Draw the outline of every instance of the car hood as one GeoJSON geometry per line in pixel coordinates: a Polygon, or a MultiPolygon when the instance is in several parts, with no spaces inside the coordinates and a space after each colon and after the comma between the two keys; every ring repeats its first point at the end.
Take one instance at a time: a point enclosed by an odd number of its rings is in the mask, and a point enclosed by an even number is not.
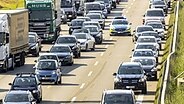
{"type": "Polygon", "coordinates": [[[13,89],[16,90],[28,90],[32,91],[32,90],[36,89],[36,87],[24,86],[14,86],[13,89]]]}
{"type": "Polygon", "coordinates": [[[117,77],[122,78],[141,78],[145,75],[141,74],[125,74],[127,75],[124,74],[122,75],[117,75],[117,77]]]}
{"type": "Polygon", "coordinates": [[[3,102],[3,104],[32,104],[29,102],[3,102]]]}
{"type": "Polygon", "coordinates": [[[69,11],[73,11],[73,8],[61,8],[65,11],[68,12],[69,11]]]}
{"type": "Polygon", "coordinates": [[[87,41],[87,39],[78,39],[79,42],[82,43],[87,41]]]}

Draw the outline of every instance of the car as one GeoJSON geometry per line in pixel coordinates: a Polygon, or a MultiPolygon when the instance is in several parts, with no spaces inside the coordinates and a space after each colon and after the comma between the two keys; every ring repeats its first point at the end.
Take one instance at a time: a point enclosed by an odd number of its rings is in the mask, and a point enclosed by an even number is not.
{"type": "Polygon", "coordinates": [[[36,37],[37,39],[37,40],[39,47],[39,51],[41,51],[42,45],[41,46],[42,38],[41,40],[40,36],[37,36],[39,35],[35,32],[28,32],[28,35],[32,35],[36,37]]]}
{"type": "Polygon", "coordinates": [[[88,17],[77,17],[77,19],[83,19],[85,21],[90,21],[92,20],[88,17]]]}
{"type": "Polygon", "coordinates": [[[154,55],[156,58],[156,62],[158,62],[159,49],[157,49],[155,44],[151,43],[138,43],[134,46],[136,47],[131,51],[133,51],[137,49],[151,49],[152,50],[154,55]]]}
{"type": "Polygon", "coordinates": [[[89,30],[91,34],[95,39],[95,43],[100,44],[102,44],[103,38],[102,32],[97,26],[93,25],[88,25],[83,28],[88,29],[89,29],[89,30]]]}
{"type": "MultiPolygon", "coordinates": [[[[101,14],[101,15],[103,19],[107,18],[107,14],[106,17],[103,13],[103,11],[89,11],[89,13],[97,13],[101,14]]],[[[89,16],[89,18],[90,18],[90,17],[89,16]]]]}
{"type": "Polygon", "coordinates": [[[37,39],[36,36],[30,35],[28,36],[29,42],[29,47],[28,54],[32,54],[32,55],[37,57],[38,55],[39,57],[39,52],[40,48],[39,50],[39,44],[37,39]]]}
{"type": "Polygon", "coordinates": [[[113,90],[104,90],[102,94],[101,103],[102,104],[136,104],[136,101],[134,92],[131,90],[124,90],[117,89],[113,90]]]}
{"type": "Polygon", "coordinates": [[[165,16],[168,16],[166,15],[165,15],[163,9],[157,8],[153,8],[151,9],[147,9],[145,14],[143,16],[143,25],[144,23],[144,22],[152,20],[160,20],[162,23],[163,24],[165,25],[165,16]]]}
{"type": "Polygon", "coordinates": [[[101,31],[103,32],[101,27],[99,23],[100,22],[89,21],[87,21],[83,23],[83,28],[88,25],[96,25],[100,30],[101,31]]]}
{"type": "Polygon", "coordinates": [[[65,24],[67,23],[67,15],[63,9],[59,10],[61,11],[60,18],[61,18],[61,22],[65,24]]]}
{"type": "Polygon", "coordinates": [[[72,34],[75,36],[76,36],[76,37],[80,43],[81,45],[81,50],[83,50],[88,51],[89,49],[93,51],[95,50],[95,41],[94,37],[87,33],[74,33],[76,34],[72,34]]]}
{"type": "Polygon", "coordinates": [[[2,98],[2,104],[37,104],[36,101],[32,95],[30,91],[15,90],[11,90],[7,92],[4,98],[3,100],[2,98]]]}
{"type": "Polygon", "coordinates": [[[10,91],[17,90],[23,90],[27,91],[27,90],[31,92],[33,96],[36,100],[38,102],[42,101],[42,87],[40,81],[39,82],[38,78],[35,73],[30,73],[26,72],[28,73],[17,73],[15,79],[14,77],[13,83],[9,83],[9,85],[11,85],[10,91]]]}
{"type": "Polygon", "coordinates": [[[158,42],[154,36],[139,36],[139,37],[136,43],[150,43],[155,44],[156,48],[159,50],[161,50],[161,43],[158,43],[158,42]]]}
{"type": "Polygon", "coordinates": [[[111,13],[112,5],[112,1],[110,0],[95,0],[95,2],[103,2],[104,3],[106,8],[107,8],[107,12],[110,13],[111,13]]]}
{"type": "MultiPolygon", "coordinates": [[[[59,65],[61,65],[61,61],[55,53],[42,53],[42,55],[41,53],[36,61],[35,59],[35,62],[39,62],[41,60],[49,59],[56,60],[57,61],[59,65]]],[[[48,50],[48,52],[49,52],[49,51],[48,50]]]]}
{"type": "Polygon", "coordinates": [[[105,21],[100,13],[89,13],[85,16],[88,17],[92,20],[91,21],[99,22],[100,25],[103,30],[105,27],[105,21]]]}
{"type": "Polygon", "coordinates": [[[35,72],[38,78],[38,79],[41,83],[44,82],[54,82],[55,85],[60,84],[61,84],[61,67],[59,66],[57,61],[55,60],[50,59],[46,59],[44,60],[40,60],[38,63],[37,61],[36,65],[32,68],[35,69],[35,72]]]}
{"type": "Polygon", "coordinates": [[[166,39],[165,38],[164,34],[165,28],[163,24],[158,22],[151,22],[147,23],[147,25],[152,26],[155,32],[158,32],[159,35],[162,40],[166,39]]]}
{"type": "Polygon", "coordinates": [[[133,42],[137,41],[138,37],[142,34],[142,32],[150,31],[154,31],[153,27],[152,26],[144,25],[139,25],[139,27],[138,25],[134,31],[133,29],[133,36],[132,40],[133,42]]]}
{"type": "Polygon", "coordinates": [[[67,25],[70,26],[69,29],[69,34],[72,34],[73,30],[76,29],[81,29],[84,21],[84,19],[75,19],[71,21],[72,22],[67,25]]]}
{"type": "Polygon", "coordinates": [[[99,2],[88,2],[84,4],[84,16],[86,16],[87,15],[89,11],[96,10],[102,11],[102,9],[99,2]]]}
{"type": "Polygon", "coordinates": [[[107,19],[108,13],[107,8],[104,4],[100,4],[101,8],[102,8],[102,12],[105,18],[106,19],[107,19]]]}
{"type": "Polygon", "coordinates": [[[147,31],[145,32],[141,32],[143,33],[139,36],[154,36],[156,38],[157,42],[160,46],[161,48],[161,41],[162,43],[161,38],[158,33],[158,32],[151,31],[147,31]]]}
{"type": "Polygon", "coordinates": [[[157,65],[155,58],[151,57],[139,57],[137,58],[133,58],[135,59],[131,61],[136,62],[140,62],[142,65],[143,69],[145,72],[147,76],[147,79],[150,79],[157,80],[157,67],[156,69],[157,65]]]}
{"type": "Polygon", "coordinates": [[[112,23],[110,25],[110,36],[115,35],[131,35],[131,23],[130,23],[125,19],[113,19],[112,23]]]}
{"type": "Polygon", "coordinates": [[[166,2],[164,1],[166,0],[155,0],[157,1],[153,1],[151,5],[151,8],[159,8],[163,9],[163,10],[165,13],[166,15],[168,12],[168,6],[166,2]]]}
{"type": "Polygon", "coordinates": [[[147,92],[147,77],[146,79],[145,71],[144,71],[142,66],[141,63],[137,62],[125,62],[121,63],[117,71],[118,72],[113,74],[114,78],[114,89],[126,89],[141,90],[143,94],[146,94],[147,92]]]}
{"type": "Polygon", "coordinates": [[[89,30],[90,29],[86,29],[82,28],[83,29],[76,29],[72,32],[71,36],[72,35],[76,33],[84,33],[91,34],[89,30]]]}
{"type": "Polygon", "coordinates": [[[50,53],[56,54],[60,60],[62,66],[63,65],[73,65],[74,61],[73,56],[73,54],[71,49],[68,45],[56,44],[52,46],[50,50],[50,53]]]}
{"type": "Polygon", "coordinates": [[[63,36],[59,36],[56,41],[55,44],[57,44],[68,45],[71,49],[73,53],[73,55],[77,58],[81,57],[81,48],[80,43],[75,36],[71,35],[61,35],[63,36]]]}
{"type": "Polygon", "coordinates": [[[112,19],[127,19],[125,15],[121,15],[123,16],[116,16],[112,19]]]}
{"type": "Polygon", "coordinates": [[[158,56],[155,55],[152,49],[135,49],[131,57],[130,56],[131,60],[134,60],[135,58],[144,57],[150,57],[155,58],[155,59],[157,62],[158,64],[158,56]]]}

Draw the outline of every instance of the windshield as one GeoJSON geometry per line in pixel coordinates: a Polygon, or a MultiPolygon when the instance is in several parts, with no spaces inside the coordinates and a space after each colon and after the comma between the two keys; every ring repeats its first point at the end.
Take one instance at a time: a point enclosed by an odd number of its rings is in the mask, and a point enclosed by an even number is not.
{"type": "Polygon", "coordinates": [[[134,104],[133,98],[131,94],[106,94],[104,97],[104,104],[134,104]]]}
{"type": "Polygon", "coordinates": [[[98,27],[99,29],[99,23],[98,22],[96,23],[84,23],[83,25],[84,27],[88,25],[94,25],[98,27]]]}
{"type": "Polygon", "coordinates": [[[158,33],[142,33],[142,36],[154,36],[155,38],[159,38],[159,37],[158,33]]]}
{"type": "Polygon", "coordinates": [[[118,74],[142,74],[141,67],[139,66],[132,65],[130,66],[120,66],[119,71],[118,69],[118,74]]]}
{"type": "Polygon", "coordinates": [[[76,39],[73,37],[61,37],[59,38],[58,39],[56,43],[58,44],[63,43],[67,44],[65,43],[76,43],[76,39]]]}
{"type": "Polygon", "coordinates": [[[147,16],[158,17],[156,16],[163,17],[164,17],[164,15],[163,11],[153,10],[152,11],[148,11],[146,15],[147,16]]]}
{"type": "Polygon", "coordinates": [[[29,19],[32,20],[52,20],[52,11],[48,10],[49,11],[45,10],[46,11],[42,10],[43,11],[36,10],[38,11],[31,11],[29,14],[29,19]]]}
{"type": "Polygon", "coordinates": [[[114,20],[112,23],[112,25],[128,25],[128,22],[126,21],[118,20],[114,20]]]}
{"type": "Polygon", "coordinates": [[[5,102],[29,102],[28,94],[7,94],[5,98],[5,102]]]}
{"type": "Polygon", "coordinates": [[[138,32],[150,31],[154,31],[152,27],[138,27],[137,29],[137,33],[138,32]]]}
{"type": "Polygon", "coordinates": [[[134,62],[139,62],[143,65],[153,65],[154,64],[154,60],[152,59],[135,59],[134,62]]]}
{"type": "Polygon", "coordinates": [[[163,29],[162,24],[148,24],[148,25],[153,27],[154,28],[162,29],[162,27],[163,29]]]}
{"type": "Polygon", "coordinates": [[[98,32],[98,31],[97,27],[85,27],[91,31],[89,32],[98,32]]]}
{"type": "Polygon", "coordinates": [[[75,34],[76,38],[79,39],[86,39],[86,37],[87,39],[86,34],[75,34]]]}
{"type": "Polygon", "coordinates": [[[18,77],[16,78],[15,79],[13,85],[14,86],[35,86],[36,84],[36,79],[35,78],[27,77],[18,77]]]}
{"type": "Polygon", "coordinates": [[[68,0],[61,0],[61,8],[68,8],[72,7],[72,3],[68,0]]]}
{"type": "Polygon", "coordinates": [[[56,66],[55,61],[39,61],[38,65],[37,66],[38,70],[56,70],[56,66]]]}
{"type": "Polygon", "coordinates": [[[101,10],[101,8],[100,4],[86,4],[86,9],[87,11],[92,10],[101,10]]]}
{"type": "Polygon", "coordinates": [[[82,26],[82,25],[84,21],[73,21],[71,22],[72,26],[82,26]]]}
{"type": "Polygon", "coordinates": [[[72,34],[77,33],[88,33],[90,32],[86,29],[74,29],[74,32],[73,30],[72,34]]]}
{"type": "Polygon", "coordinates": [[[137,57],[148,56],[154,56],[153,52],[151,51],[135,51],[133,55],[133,57],[137,57]]]}
{"type": "Polygon", "coordinates": [[[89,17],[91,19],[102,19],[100,15],[96,15],[95,14],[91,15],[87,15],[87,17],[89,17]]]}
{"type": "Polygon", "coordinates": [[[57,56],[55,55],[43,55],[41,56],[40,56],[39,60],[50,59],[57,60],[57,56]]]}
{"type": "Polygon", "coordinates": [[[70,52],[70,48],[68,47],[57,46],[53,46],[50,51],[51,52],[62,52],[60,53],[64,52],[65,53],[66,52],[70,52]]]}
{"type": "Polygon", "coordinates": [[[36,43],[36,41],[35,37],[29,37],[29,43],[36,43]]]}
{"type": "Polygon", "coordinates": [[[153,5],[164,5],[166,4],[162,1],[157,1],[153,2],[153,5]]]}
{"type": "Polygon", "coordinates": [[[1,46],[4,42],[5,44],[5,33],[0,33],[0,44],[1,46]]]}
{"type": "Polygon", "coordinates": [[[153,45],[137,45],[136,49],[152,49],[154,52],[156,49],[157,48],[153,45]]]}
{"type": "Polygon", "coordinates": [[[137,42],[140,43],[144,42],[145,44],[145,42],[148,43],[155,43],[156,42],[155,38],[138,38],[137,42]]]}

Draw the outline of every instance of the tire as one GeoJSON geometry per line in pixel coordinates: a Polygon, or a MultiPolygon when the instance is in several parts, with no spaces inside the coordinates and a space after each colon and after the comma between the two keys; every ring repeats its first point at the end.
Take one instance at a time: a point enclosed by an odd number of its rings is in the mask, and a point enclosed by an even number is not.
{"type": "Polygon", "coordinates": [[[8,64],[7,60],[6,60],[3,67],[3,71],[4,73],[8,71],[8,64]]]}
{"type": "Polygon", "coordinates": [[[55,84],[53,85],[58,85],[58,81],[57,81],[53,83],[55,84]]]}
{"type": "Polygon", "coordinates": [[[59,79],[58,84],[61,84],[62,83],[61,78],[60,76],[60,81],[59,79]]]}
{"type": "Polygon", "coordinates": [[[95,42],[93,45],[93,48],[91,48],[91,51],[95,51],[95,42]]]}
{"type": "Polygon", "coordinates": [[[16,62],[16,66],[19,67],[21,66],[21,54],[19,54],[20,56],[20,61],[16,62]]]}
{"type": "Polygon", "coordinates": [[[25,55],[26,54],[22,53],[21,58],[21,65],[22,67],[25,63],[25,55]]]}
{"type": "Polygon", "coordinates": [[[86,51],[88,51],[88,44],[86,44],[85,52],[86,51]]]}
{"type": "Polygon", "coordinates": [[[145,86],[142,90],[142,94],[147,94],[147,86],[145,86]]]}

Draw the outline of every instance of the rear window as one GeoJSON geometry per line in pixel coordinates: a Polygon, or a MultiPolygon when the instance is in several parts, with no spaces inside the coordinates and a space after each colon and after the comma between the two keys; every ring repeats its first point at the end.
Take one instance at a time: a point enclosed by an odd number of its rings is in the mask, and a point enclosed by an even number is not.
{"type": "Polygon", "coordinates": [[[164,14],[162,10],[149,10],[151,11],[147,11],[146,16],[159,17],[164,17],[164,14]]]}
{"type": "Polygon", "coordinates": [[[125,66],[123,65],[119,67],[118,74],[142,74],[141,68],[142,70],[141,66],[135,65],[129,66],[125,66]]]}

